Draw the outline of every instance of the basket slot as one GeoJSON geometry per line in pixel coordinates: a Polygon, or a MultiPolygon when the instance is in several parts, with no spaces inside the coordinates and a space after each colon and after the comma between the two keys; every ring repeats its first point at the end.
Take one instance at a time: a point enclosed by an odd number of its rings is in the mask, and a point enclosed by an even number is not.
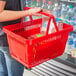
{"type": "Polygon", "coordinates": [[[29,30],[25,30],[20,32],[21,31],[16,32],[17,34],[23,37],[28,39],[29,36],[30,38],[30,36],[35,34],[40,33],[40,28],[41,27],[29,30]]]}

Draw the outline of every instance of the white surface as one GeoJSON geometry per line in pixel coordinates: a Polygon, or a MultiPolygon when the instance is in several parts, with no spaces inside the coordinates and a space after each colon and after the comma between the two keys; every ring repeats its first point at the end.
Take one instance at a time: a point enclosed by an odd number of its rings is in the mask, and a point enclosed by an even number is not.
{"type": "Polygon", "coordinates": [[[25,69],[24,72],[23,76],[37,76],[34,74],[30,71],[25,69]]]}

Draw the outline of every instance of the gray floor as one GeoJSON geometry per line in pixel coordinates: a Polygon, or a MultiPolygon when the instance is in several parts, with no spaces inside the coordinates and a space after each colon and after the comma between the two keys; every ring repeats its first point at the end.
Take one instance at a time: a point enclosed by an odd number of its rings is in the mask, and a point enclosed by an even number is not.
{"type": "Polygon", "coordinates": [[[25,69],[24,74],[23,76],[76,76],[76,68],[74,68],[70,66],[66,65],[55,60],[50,60],[48,61],[43,63],[37,66],[32,68],[32,70],[30,70],[30,71],[25,69]]]}

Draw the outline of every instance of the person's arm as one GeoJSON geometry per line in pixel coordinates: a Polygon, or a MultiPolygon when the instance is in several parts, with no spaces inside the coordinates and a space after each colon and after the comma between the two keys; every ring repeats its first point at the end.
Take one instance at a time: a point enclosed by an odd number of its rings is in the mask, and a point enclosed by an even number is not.
{"type": "Polygon", "coordinates": [[[39,8],[35,8],[25,11],[12,11],[4,10],[5,4],[7,2],[3,1],[0,0],[0,22],[8,21],[15,20],[21,18],[25,16],[34,15],[41,11],[43,9],[39,8]]]}

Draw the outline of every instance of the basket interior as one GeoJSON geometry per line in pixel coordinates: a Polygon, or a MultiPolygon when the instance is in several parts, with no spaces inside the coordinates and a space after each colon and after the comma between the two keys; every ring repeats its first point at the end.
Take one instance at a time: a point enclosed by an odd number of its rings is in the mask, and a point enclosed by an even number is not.
{"type": "MultiPolygon", "coordinates": [[[[8,31],[11,31],[18,35],[23,37],[27,39],[29,38],[27,37],[31,37],[29,36],[40,33],[42,23],[42,19],[38,19],[31,22],[31,21],[24,22],[22,25],[21,23],[9,26],[8,24],[8,27],[5,28],[10,30],[8,31]]],[[[60,31],[64,31],[69,29],[71,30],[72,30],[72,27],[73,26],[69,26],[69,25],[64,23],[63,26],[63,30],[60,31]],[[71,28],[71,29],[70,29],[70,28],[71,28]]]]}
{"type": "Polygon", "coordinates": [[[21,24],[17,25],[18,27],[11,31],[14,32],[16,34],[17,34],[27,39],[29,38],[27,37],[31,37],[29,36],[40,33],[40,29],[42,24],[41,25],[41,21],[36,22],[36,20],[34,24],[34,21],[32,24],[29,20],[28,22],[24,22],[22,26],[19,25],[21,24]],[[27,24],[27,25],[26,26],[26,24],[27,24]]]}

